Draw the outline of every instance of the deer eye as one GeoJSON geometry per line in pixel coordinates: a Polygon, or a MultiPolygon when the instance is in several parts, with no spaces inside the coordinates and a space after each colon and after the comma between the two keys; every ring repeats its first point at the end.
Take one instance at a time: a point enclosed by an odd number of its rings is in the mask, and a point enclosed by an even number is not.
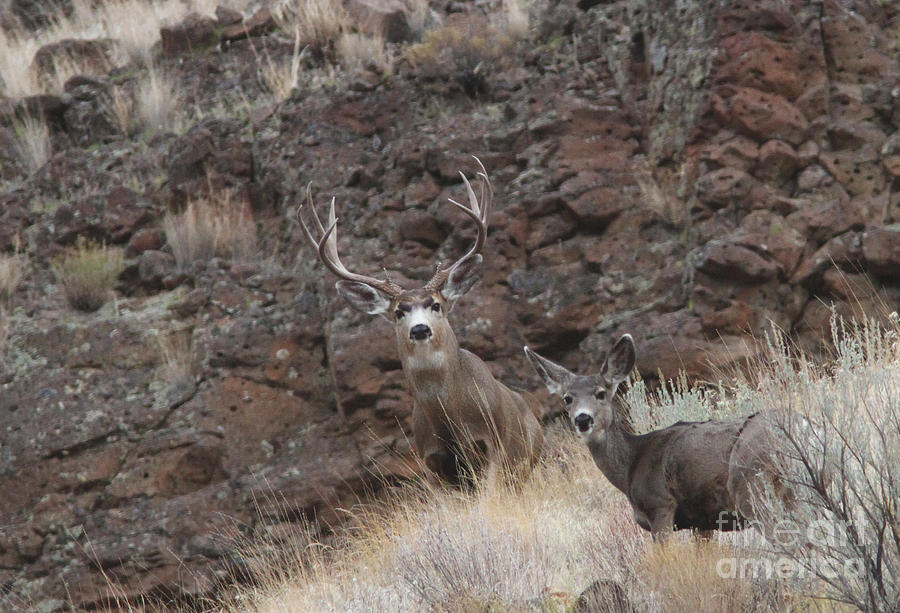
{"type": "Polygon", "coordinates": [[[436,312],[437,313],[441,312],[441,307],[440,303],[434,302],[431,307],[432,311],[436,312]]]}
{"type": "Polygon", "coordinates": [[[565,394],[567,395],[563,396],[563,400],[566,405],[570,405],[573,401],[573,399],[571,395],[565,394]]]}
{"type": "Polygon", "coordinates": [[[606,397],[606,390],[602,388],[601,388],[597,390],[596,391],[594,395],[596,399],[600,400],[604,400],[606,397]]]}
{"type": "Polygon", "coordinates": [[[399,309],[398,308],[395,312],[396,318],[398,321],[402,319],[403,318],[405,314],[403,310],[399,309]]]}

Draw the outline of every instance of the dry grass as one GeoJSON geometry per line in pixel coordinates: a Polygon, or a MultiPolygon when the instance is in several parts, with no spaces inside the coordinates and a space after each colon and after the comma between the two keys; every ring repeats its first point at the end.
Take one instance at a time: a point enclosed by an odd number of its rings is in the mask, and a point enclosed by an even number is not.
{"type": "Polygon", "coordinates": [[[50,264],[57,281],[62,287],[68,303],[75,309],[88,312],[96,311],[112,296],[114,286],[123,267],[124,257],[121,249],[98,245],[84,240],[79,240],[78,244],[67,253],[54,259],[50,264]]]}
{"type": "Polygon", "coordinates": [[[379,73],[389,73],[391,66],[391,61],[386,51],[384,38],[356,33],[343,33],[336,43],[336,49],[338,60],[345,70],[351,71],[363,68],[372,69],[379,73]]]}
{"type": "Polygon", "coordinates": [[[194,262],[204,262],[216,256],[229,258],[233,260],[246,261],[253,259],[257,253],[255,225],[248,206],[242,203],[233,202],[229,193],[222,193],[216,202],[206,200],[192,201],[181,214],[168,214],[164,220],[164,230],[179,269],[185,270],[191,267],[194,262]]]}
{"type": "Polygon", "coordinates": [[[301,47],[301,43],[299,27],[297,25],[294,30],[294,41],[291,54],[286,58],[275,61],[267,51],[261,57],[253,47],[259,67],[260,74],[265,85],[274,96],[276,101],[280,101],[289,97],[294,89],[300,84],[301,66],[307,47],[301,47]]]}
{"type": "Polygon", "coordinates": [[[180,111],[180,99],[174,77],[151,62],[147,67],[147,71],[138,85],[136,95],[136,110],[139,121],[147,128],[154,131],[178,133],[182,131],[183,116],[180,111]]]}
{"type": "Polygon", "coordinates": [[[8,305],[13,295],[19,286],[27,267],[27,257],[19,253],[15,253],[10,255],[0,255],[0,305],[8,305]]]}
{"type": "Polygon", "coordinates": [[[162,336],[157,336],[157,342],[160,358],[160,365],[157,370],[157,379],[170,387],[180,387],[193,385],[198,365],[191,335],[189,329],[162,336]]]}
{"type": "Polygon", "coordinates": [[[529,38],[531,34],[531,21],[530,17],[529,4],[527,0],[503,0],[502,7],[499,17],[495,19],[495,24],[498,29],[503,32],[512,39],[517,41],[529,38]]]}
{"type": "Polygon", "coordinates": [[[23,168],[30,174],[42,167],[50,158],[52,150],[49,127],[43,119],[30,116],[26,116],[20,120],[14,120],[13,125],[15,136],[14,142],[16,154],[23,168]]]}
{"type": "Polygon", "coordinates": [[[420,40],[428,30],[440,25],[440,17],[437,12],[433,11],[430,7],[428,0],[405,0],[405,4],[407,8],[407,22],[414,40],[420,40]]]}
{"type": "MultiPolygon", "coordinates": [[[[900,464],[900,327],[884,329],[868,324],[853,328],[835,321],[836,353],[831,363],[818,367],[782,344],[771,342],[768,355],[758,363],[753,385],[739,378],[715,390],[693,389],[684,381],[670,383],[661,392],[649,395],[639,380],[625,394],[637,429],[642,432],[674,421],[750,413],[784,404],[819,425],[831,447],[818,454],[843,460],[828,490],[833,514],[841,509],[841,500],[879,513],[868,526],[885,526],[887,538],[877,540],[878,531],[868,532],[870,549],[855,549],[845,530],[825,549],[774,549],[752,532],[717,534],[708,542],[679,531],[665,545],[656,544],[635,524],[627,500],[600,475],[581,441],[561,434],[550,436],[546,458],[526,482],[511,488],[501,483],[483,484],[472,494],[411,485],[379,507],[349,510],[351,528],[336,544],[317,541],[311,530],[299,530],[293,539],[244,546],[245,560],[258,581],[257,588],[243,588],[226,610],[259,613],[301,610],[332,611],[408,610],[463,611],[570,611],[588,586],[595,601],[627,599],[636,610],[668,612],[896,610],[898,568],[896,504],[900,494],[900,482],[887,467],[900,464]],[[851,555],[878,555],[880,576],[829,578],[813,571],[813,559],[851,555]]],[[[799,507],[787,516],[807,527],[811,518],[799,507]]],[[[806,503],[817,495],[814,484],[796,500],[806,503]]],[[[793,473],[802,487],[803,471],[793,473]]]]}
{"type": "Polygon", "coordinates": [[[341,1],[337,0],[283,0],[273,8],[273,14],[279,25],[284,31],[296,33],[300,41],[301,46],[308,46],[322,53],[327,52],[331,46],[349,26],[349,19],[341,1]]]}
{"type": "MultiPolygon", "coordinates": [[[[65,66],[60,66],[63,72],[49,84],[42,84],[31,68],[31,60],[40,47],[66,39],[114,39],[121,53],[116,62],[137,61],[147,62],[151,48],[159,39],[161,26],[176,22],[192,11],[212,16],[219,2],[215,0],[126,0],[106,2],[92,2],[88,0],[73,0],[73,14],[68,18],[58,12],[50,26],[31,33],[22,28],[9,31],[0,30],[0,93],[13,99],[58,88],[64,80],[64,74],[71,71],[65,66]]],[[[250,5],[249,0],[236,0],[228,4],[241,11],[250,5]]],[[[75,61],[73,70],[79,70],[75,61]]]]}
{"type": "Polygon", "coordinates": [[[328,611],[570,611],[584,590],[598,581],[607,586],[606,591],[594,591],[594,600],[628,599],[638,611],[754,611],[789,610],[773,603],[793,602],[786,583],[775,579],[722,579],[715,570],[719,556],[734,556],[734,546],[724,542],[694,543],[687,534],[679,534],[663,547],[655,546],[633,520],[627,500],[600,475],[582,442],[567,434],[551,437],[549,456],[523,485],[482,484],[475,494],[412,487],[376,510],[358,509],[351,511],[353,528],[335,547],[318,543],[309,530],[299,530],[290,542],[264,543],[245,549],[247,565],[260,583],[257,589],[244,589],[227,610],[260,613],[305,610],[328,611]]]}

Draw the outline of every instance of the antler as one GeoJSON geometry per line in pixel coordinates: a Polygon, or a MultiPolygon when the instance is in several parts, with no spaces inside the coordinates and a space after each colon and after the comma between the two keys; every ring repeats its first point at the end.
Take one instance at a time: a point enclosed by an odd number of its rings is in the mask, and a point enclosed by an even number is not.
{"type": "Polygon", "coordinates": [[[481,180],[481,205],[470,183],[461,170],[460,174],[468,192],[469,206],[461,204],[453,199],[449,199],[452,204],[461,210],[476,223],[477,235],[474,245],[461,257],[448,267],[439,266],[432,279],[426,284],[425,289],[432,291],[438,290],[443,286],[452,270],[457,264],[478,253],[482,250],[487,234],[488,226],[487,221],[490,211],[493,195],[492,187],[484,166],[478,158],[473,156],[481,169],[477,174],[481,180]]]}
{"type": "Polygon", "coordinates": [[[298,218],[308,239],[317,250],[319,258],[325,266],[341,279],[368,284],[378,290],[392,297],[396,296],[402,292],[402,288],[393,282],[350,272],[343,264],[339,257],[337,247],[337,221],[335,213],[335,198],[332,198],[329,212],[327,229],[323,226],[317,213],[312,197],[311,183],[307,185],[307,200],[313,213],[314,220],[321,238],[317,240],[304,220],[302,214],[303,204],[299,205],[298,218]]]}

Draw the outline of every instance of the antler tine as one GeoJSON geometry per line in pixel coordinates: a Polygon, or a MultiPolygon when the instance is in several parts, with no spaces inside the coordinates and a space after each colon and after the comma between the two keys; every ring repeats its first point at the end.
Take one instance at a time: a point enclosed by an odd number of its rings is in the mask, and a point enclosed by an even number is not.
{"type": "Polygon", "coordinates": [[[456,265],[470,257],[481,252],[487,235],[488,226],[487,222],[490,210],[493,195],[493,191],[486,171],[482,163],[477,157],[473,156],[481,170],[476,174],[482,179],[480,203],[470,182],[462,171],[459,173],[466,188],[469,202],[468,206],[462,204],[451,198],[448,199],[453,205],[465,213],[476,224],[477,234],[474,244],[465,254],[448,267],[439,266],[434,276],[425,287],[429,289],[440,288],[446,280],[450,272],[456,265]]]}
{"type": "Polygon", "coordinates": [[[321,222],[312,199],[310,186],[307,185],[307,198],[313,213],[313,217],[318,228],[321,238],[317,240],[308,226],[301,213],[303,205],[298,209],[298,217],[306,235],[315,248],[321,261],[330,271],[343,280],[366,283],[390,296],[397,296],[402,290],[399,286],[389,280],[384,280],[351,272],[343,264],[339,257],[337,245],[337,220],[335,210],[335,197],[331,199],[326,229],[321,222]]]}

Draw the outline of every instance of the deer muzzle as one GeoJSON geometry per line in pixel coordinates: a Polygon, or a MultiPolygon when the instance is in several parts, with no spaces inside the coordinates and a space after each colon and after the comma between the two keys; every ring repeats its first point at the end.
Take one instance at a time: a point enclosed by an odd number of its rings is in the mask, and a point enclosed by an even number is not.
{"type": "Polygon", "coordinates": [[[431,337],[433,333],[431,329],[428,325],[424,324],[417,324],[410,329],[409,333],[409,337],[411,340],[418,341],[426,340],[431,337]]]}
{"type": "Polygon", "coordinates": [[[593,417],[587,413],[579,413],[573,418],[573,423],[580,433],[587,433],[592,429],[594,422],[593,417]]]}

